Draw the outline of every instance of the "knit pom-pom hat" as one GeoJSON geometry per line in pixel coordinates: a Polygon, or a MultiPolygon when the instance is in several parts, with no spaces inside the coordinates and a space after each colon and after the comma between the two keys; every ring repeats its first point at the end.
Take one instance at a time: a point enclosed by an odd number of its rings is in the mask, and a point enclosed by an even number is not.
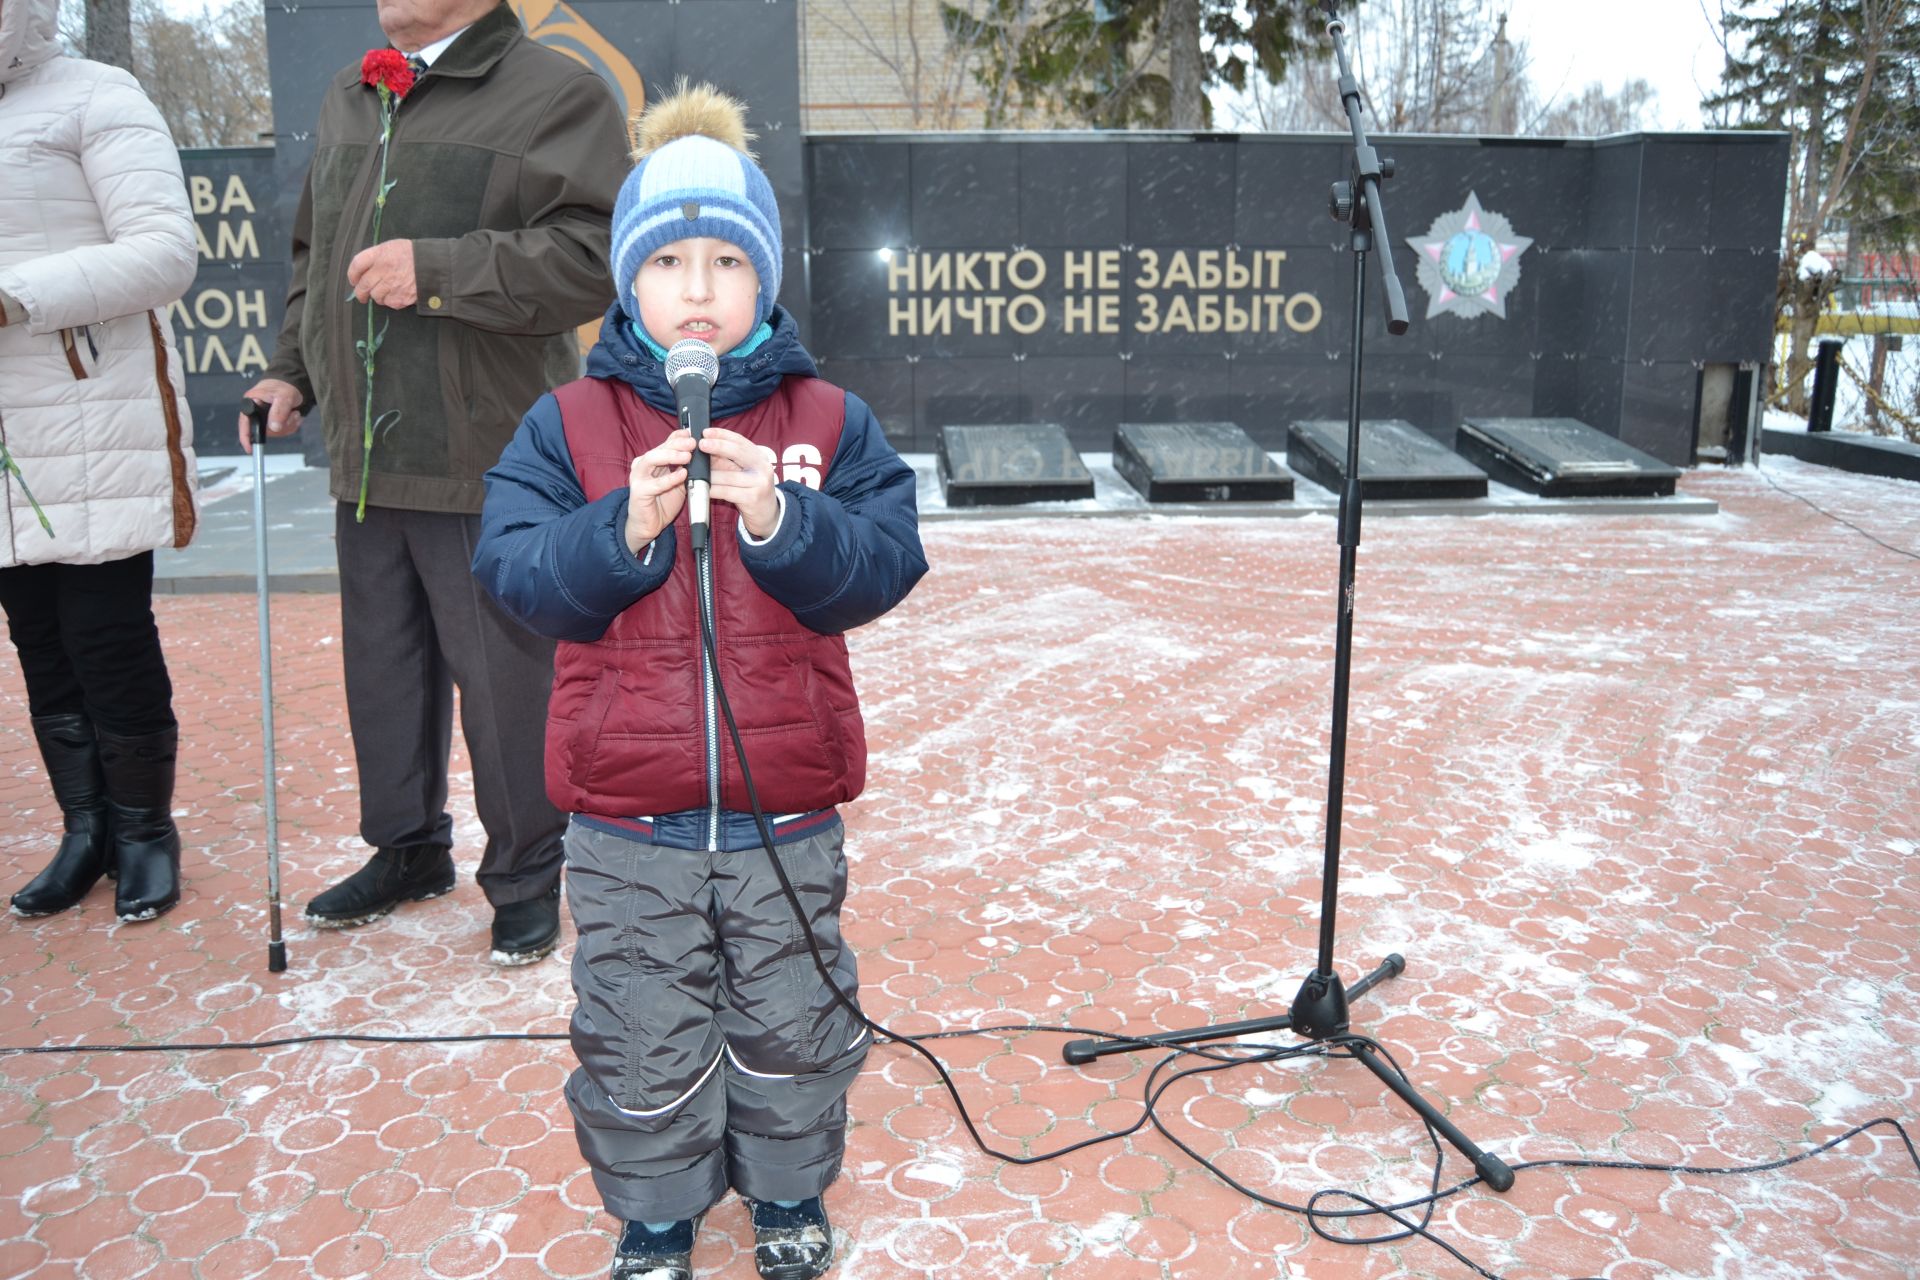
{"type": "Polygon", "coordinates": [[[671,95],[639,112],[631,123],[635,167],[623,183],[615,205],[612,227],[612,272],[618,298],[631,320],[640,320],[633,280],[642,264],[661,247],[685,238],[712,237],[740,247],[759,279],[754,328],[767,320],[779,291],[781,279],[781,234],[778,208],[770,183],[746,148],[753,136],[746,128],[744,104],[706,84],[690,86],[682,79],[671,95]]]}

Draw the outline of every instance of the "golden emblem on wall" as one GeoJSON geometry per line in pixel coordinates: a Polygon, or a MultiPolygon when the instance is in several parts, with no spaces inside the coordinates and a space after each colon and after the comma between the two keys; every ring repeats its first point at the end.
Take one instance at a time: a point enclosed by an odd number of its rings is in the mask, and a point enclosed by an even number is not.
{"type": "Polygon", "coordinates": [[[544,46],[573,58],[602,76],[614,90],[624,113],[630,117],[645,104],[643,80],[626,56],[564,0],[511,0],[511,6],[532,39],[544,46]]]}
{"type": "MultiPolygon", "coordinates": [[[[601,76],[613,90],[628,120],[645,105],[643,80],[626,55],[563,0],[510,0],[512,9],[534,41],[578,61],[601,76]]],[[[598,338],[601,321],[597,319],[579,327],[575,334],[583,357],[598,338]]]]}

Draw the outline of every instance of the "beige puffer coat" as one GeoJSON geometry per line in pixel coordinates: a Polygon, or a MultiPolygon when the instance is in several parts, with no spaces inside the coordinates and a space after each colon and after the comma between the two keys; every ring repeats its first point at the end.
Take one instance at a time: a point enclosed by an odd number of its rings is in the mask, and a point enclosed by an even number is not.
{"type": "Polygon", "coordinates": [[[0,327],[0,435],[53,528],[51,537],[41,528],[17,476],[6,475],[0,537],[0,567],[40,563],[99,563],[190,541],[196,522],[197,477],[181,365],[164,310],[190,287],[196,272],[196,238],[179,158],[162,117],[126,71],[62,55],[55,37],[56,0],[5,0],[0,5],[0,290],[19,302],[27,320],[0,327]]]}

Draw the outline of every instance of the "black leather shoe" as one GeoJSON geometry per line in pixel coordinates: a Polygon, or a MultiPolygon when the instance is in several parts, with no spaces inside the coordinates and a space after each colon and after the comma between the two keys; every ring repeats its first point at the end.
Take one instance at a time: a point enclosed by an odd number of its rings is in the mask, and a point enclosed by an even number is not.
{"type": "Polygon", "coordinates": [[[108,809],[110,857],[118,867],[114,908],[122,923],[153,920],[177,905],[180,895],[181,838],[171,813],[175,787],[178,739],[177,726],[152,733],[124,736],[97,729],[98,750],[108,809]]]}
{"type": "Polygon", "coordinates": [[[348,928],[367,924],[391,912],[399,903],[431,899],[452,892],[456,881],[456,870],[448,848],[435,844],[423,844],[393,848],[379,848],[359,871],[313,898],[305,908],[305,918],[317,928],[348,928]]]}
{"type": "Polygon", "coordinates": [[[52,861],[23,889],[10,898],[12,912],[25,918],[61,913],[79,902],[105,873],[111,873],[107,810],[93,725],[83,713],[33,717],[32,723],[53,792],[64,816],[64,834],[52,861]]]}
{"type": "Polygon", "coordinates": [[[770,1201],[748,1200],[755,1237],[755,1263],[762,1280],[815,1280],[831,1267],[833,1260],[832,1237],[822,1198],[815,1196],[788,1208],[770,1201]]]}
{"type": "Polygon", "coordinates": [[[549,891],[534,898],[496,907],[492,928],[492,947],[490,958],[495,965],[507,967],[531,964],[549,955],[556,949],[559,936],[559,906],[560,884],[557,879],[549,891]]]}
{"type": "Polygon", "coordinates": [[[693,1280],[691,1254],[699,1221],[698,1217],[672,1223],[665,1231],[653,1232],[638,1222],[628,1222],[617,1245],[609,1280],[693,1280]]]}

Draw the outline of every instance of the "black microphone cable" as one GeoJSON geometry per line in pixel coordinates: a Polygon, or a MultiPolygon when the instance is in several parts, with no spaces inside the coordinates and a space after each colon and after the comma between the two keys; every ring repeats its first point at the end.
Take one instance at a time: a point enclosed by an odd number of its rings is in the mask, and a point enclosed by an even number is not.
{"type": "MultiPolygon", "coordinates": [[[[733,746],[762,845],[799,927],[815,969],[837,1003],[874,1036],[908,1046],[932,1066],[974,1145],[983,1153],[1015,1165],[1036,1164],[1135,1134],[1148,1124],[1215,1178],[1257,1203],[1302,1215],[1315,1235],[1332,1243],[1366,1246],[1422,1237],[1488,1280],[1501,1280],[1430,1228],[1437,1204],[1485,1180],[1478,1174],[1443,1190],[1440,1186],[1446,1151],[1432,1125],[1422,1122],[1435,1153],[1427,1195],[1386,1205],[1343,1188],[1324,1188],[1301,1205],[1270,1197],[1240,1182],[1169,1130],[1156,1105],[1170,1087],[1190,1077],[1228,1069],[1310,1056],[1353,1057],[1353,1046],[1363,1046],[1382,1057],[1404,1081],[1407,1073],[1386,1048],[1363,1036],[1343,1034],[1296,1045],[1239,1045],[1238,1050],[1173,1043],[1151,1037],[1095,1032],[1097,1039],[1171,1051],[1151,1069],[1143,1088],[1143,1112],[1131,1125],[1033,1155],[1014,1154],[990,1146],[978,1130],[950,1072],[923,1041],[1013,1031],[1047,1031],[1072,1034],[1072,1029],[1031,1024],[951,1031],[912,1036],[892,1031],[867,1016],[835,981],[780,858],[754,784],[741,737],[721,679],[709,599],[699,607],[703,660],[733,746]],[[1401,1229],[1373,1236],[1334,1235],[1322,1221],[1374,1217],[1386,1217],[1401,1229]],[[1174,1073],[1154,1087],[1163,1070],[1185,1056],[1209,1061],[1174,1073]],[[1349,1209],[1322,1208],[1322,1200],[1342,1196],[1360,1207],[1349,1209]],[[1407,1209],[1420,1209],[1418,1220],[1403,1216],[1407,1209]]],[[[1512,1172],[1541,1168],[1585,1168],[1713,1175],[1753,1174],[1788,1167],[1823,1153],[1875,1126],[1890,1126],[1898,1134],[1920,1175],[1920,1155],[1904,1127],[1890,1117],[1879,1117],[1800,1154],[1761,1164],[1723,1167],[1567,1158],[1512,1164],[1512,1172]]],[[[701,549],[695,560],[711,556],[711,549],[701,549]]]]}
{"type": "MultiPolygon", "coordinates": [[[[710,600],[699,604],[702,660],[738,761],[762,845],[799,927],[814,967],[836,1002],[873,1036],[907,1046],[931,1065],[977,1150],[1015,1166],[1037,1164],[1136,1134],[1149,1125],[1221,1183],[1260,1205],[1301,1215],[1315,1236],[1335,1244],[1369,1246],[1421,1237],[1487,1280],[1501,1279],[1431,1228],[1437,1205],[1485,1181],[1479,1174],[1441,1188],[1446,1153],[1438,1132],[1423,1122],[1434,1155],[1427,1194],[1387,1204],[1345,1188],[1323,1188],[1301,1205],[1265,1194],[1233,1177],[1170,1129],[1158,1111],[1161,1098],[1176,1085],[1191,1078],[1232,1068],[1314,1057],[1344,1058],[1361,1046],[1384,1059],[1403,1080],[1407,1074],[1387,1049],[1363,1036],[1346,1034],[1290,1045],[1208,1046],[1064,1025],[1012,1024],[911,1035],[895,1032],[868,1017],[834,979],[780,858],[752,777],[737,724],[720,677],[710,600]],[[949,1038],[1043,1031],[1169,1051],[1150,1069],[1142,1089],[1142,1111],[1134,1123],[1031,1156],[990,1146],[977,1127],[949,1071],[925,1042],[949,1038]],[[1328,1224],[1384,1217],[1398,1228],[1373,1235],[1337,1235],[1328,1224]],[[1202,1064],[1168,1073],[1173,1062],[1199,1058],[1202,1064]],[[1334,1197],[1353,1203],[1349,1209],[1323,1206],[1334,1197]]],[[[500,1041],[566,1041],[569,1033],[488,1032],[451,1035],[316,1033],[260,1041],[48,1046],[0,1046],[0,1056],[20,1054],[118,1052],[187,1052],[238,1049],[256,1050],[328,1042],[367,1044],[459,1044],[500,1041]]],[[[1511,1164],[1513,1172],[1544,1168],[1603,1169],[1711,1176],[1751,1175],[1790,1167],[1829,1151],[1864,1132],[1884,1126],[1895,1131],[1920,1176],[1920,1154],[1904,1126],[1891,1117],[1877,1117],[1805,1151],[1770,1162],[1724,1167],[1577,1158],[1548,1159],[1511,1164]]],[[[710,546],[694,550],[696,574],[710,572],[710,546]]]]}

